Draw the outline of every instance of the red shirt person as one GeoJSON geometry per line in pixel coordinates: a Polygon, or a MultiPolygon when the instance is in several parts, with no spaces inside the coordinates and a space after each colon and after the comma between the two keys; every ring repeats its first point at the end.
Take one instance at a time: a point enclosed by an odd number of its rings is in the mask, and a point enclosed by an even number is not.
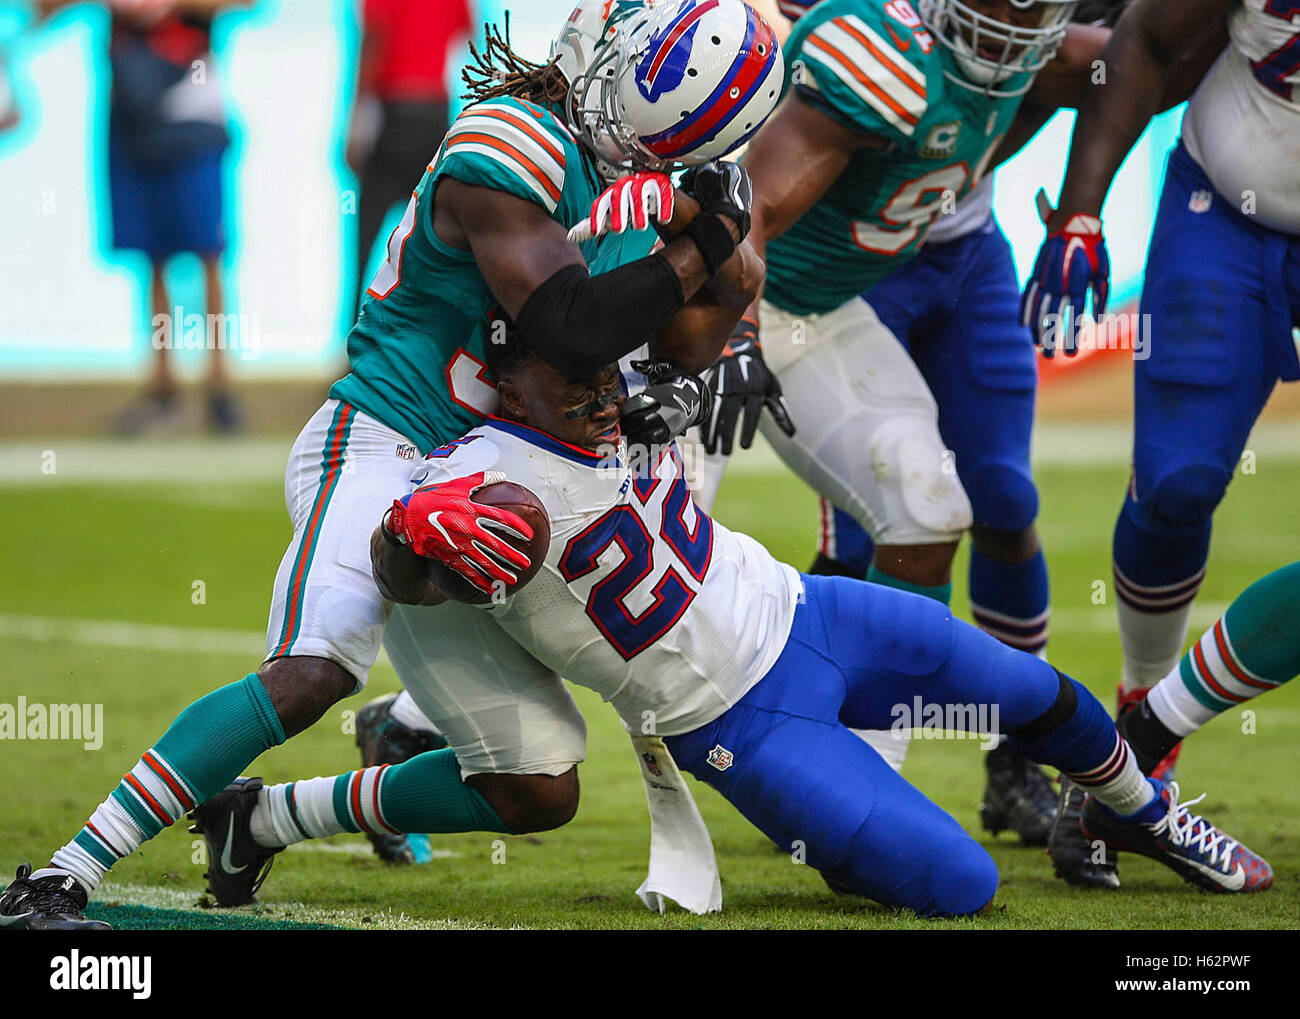
{"type": "MultiPolygon", "coordinates": [[[[346,160],[358,177],[360,193],[356,257],[358,273],[364,275],[377,235],[393,204],[406,201],[445,134],[448,126],[448,54],[470,31],[472,21],[470,0],[364,0],[362,41],[357,90],[347,141],[346,160]]],[[[361,287],[353,286],[352,324],[361,287]]]]}

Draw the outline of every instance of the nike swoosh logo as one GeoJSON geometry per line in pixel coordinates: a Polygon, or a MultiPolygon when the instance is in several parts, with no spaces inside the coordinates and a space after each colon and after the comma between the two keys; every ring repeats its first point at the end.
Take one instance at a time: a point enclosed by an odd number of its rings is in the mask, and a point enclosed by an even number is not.
{"type": "Polygon", "coordinates": [[[231,874],[237,874],[247,869],[247,865],[242,866],[237,868],[233,866],[231,854],[234,832],[234,818],[232,814],[230,819],[228,832],[227,836],[220,860],[221,866],[224,872],[231,874]]]}
{"type": "Polygon", "coordinates": [[[905,51],[910,48],[911,42],[910,36],[902,40],[894,31],[890,25],[886,24],[885,26],[889,34],[900,51],[905,51]]]}
{"type": "Polygon", "coordinates": [[[458,549],[458,547],[450,535],[441,524],[439,518],[443,511],[436,511],[428,515],[428,522],[439,531],[451,549],[458,549]]]}
{"type": "Polygon", "coordinates": [[[1183,862],[1211,878],[1222,887],[1232,891],[1239,891],[1245,885],[1245,873],[1240,864],[1235,865],[1232,875],[1225,875],[1222,871],[1192,860],[1184,860],[1183,862]]]}

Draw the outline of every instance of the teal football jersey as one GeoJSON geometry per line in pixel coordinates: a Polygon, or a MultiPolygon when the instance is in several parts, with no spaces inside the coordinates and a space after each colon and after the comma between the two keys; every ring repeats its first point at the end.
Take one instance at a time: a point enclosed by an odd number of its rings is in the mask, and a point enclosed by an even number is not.
{"type": "Polygon", "coordinates": [[[799,19],[786,45],[787,88],[847,127],[888,139],[888,150],[859,150],[829,190],[790,230],[767,246],[767,299],[794,315],[829,312],[864,292],[916,253],[933,218],[977,183],[1018,109],[1020,98],[989,97],[948,81],[944,72],[959,73],[950,52],[929,33],[907,0],[822,0],[799,19]]]}
{"type": "MultiPolygon", "coordinates": [[[[344,400],[414,441],[424,454],[473,428],[496,409],[497,395],[485,368],[485,351],[503,316],[471,253],[446,245],[434,232],[432,213],[435,190],[443,176],[505,192],[537,204],[566,229],[588,215],[601,185],[570,132],[551,109],[511,97],[481,102],[467,108],[452,125],[436,157],[425,172],[389,242],[387,258],[369,286],[347,343],[351,372],[331,388],[331,396],[344,400]]],[[[606,236],[579,246],[593,276],[649,254],[657,238],[653,230],[606,236]]]]}

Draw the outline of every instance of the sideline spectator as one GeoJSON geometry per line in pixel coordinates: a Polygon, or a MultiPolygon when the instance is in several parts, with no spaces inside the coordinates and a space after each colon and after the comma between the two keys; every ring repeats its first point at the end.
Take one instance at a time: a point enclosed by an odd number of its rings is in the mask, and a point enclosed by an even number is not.
{"type": "Polygon", "coordinates": [[[467,36],[472,25],[469,0],[363,0],[363,32],[357,90],[347,138],[346,159],[359,181],[356,261],[359,284],[350,288],[353,302],[349,326],[355,319],[374,243],[391,208],[398,202],[405,204],[442,141],[448,126],[447,60],[449,51],[467,36]]]}
{"type": "MultiPolygon", "coordinates": [[[[109,106],[108,171],[114,249],[142,251],[150,260],[151,336],[158,337],[157,321],[169,321],[175,312],[165,281],[166,263],[174,255],[193,252],[202,260],[207,323],[219,323],[226,312],[221,262],[225,246],[222,159],[229,142],[226,112],[211,50],[212,20],[225,9],[251,7],[255,0],[106,0],[111,19],[110,52],[112,87],[109,106]]],[[[169,344],[156,342],[144,395],[120,415],[117,428],[126,435],[173,422],[179,411],[179,387],[169,344]]],[[[209,341],[206,381],[209,426],[219,434],[237,431],[241,423],[224,350],[209,341]]],[[[79,0],[38,0],[38,14],[45,17],[79,0]]],[[[172,322],[166,336],[180,337],[183,323],[172,322]]],[[[211,340],[225,333],[210,326],[204,333],[211,340]]]]}

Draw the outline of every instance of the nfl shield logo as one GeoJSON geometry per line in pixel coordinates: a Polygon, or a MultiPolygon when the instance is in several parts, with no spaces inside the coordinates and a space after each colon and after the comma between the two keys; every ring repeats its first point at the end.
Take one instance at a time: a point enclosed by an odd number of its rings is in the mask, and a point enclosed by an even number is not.
{"type": "Polygon", "coordinates": [[[647,752],[642,754],[642,757],[645,762],[647,769],[652,775],[662,777],[663,772],[657,761],[655,755],[647,752]]]}
{"type": "Polygon", "coordinates": [[[1209,210],[1212,203],[1213,193],[1208,190],[1196,190],[1190,195],[1188,207],[1191,212],[1198,214],[1202,214],[1209,210]]]}
{"type": "Polygon", "coordinates": [[[719,744],[709,751],[707,758],[707,762],[716,769],[720,771],[724,771],[730,768],[734,762],[734,756],[731,751],[724,748],[719,744]]]}
{"type": "Polygon", "coordinates": [[[416,457],[416,448],[414,445],[403,443],[396,444],[395,456],[399,459],[409,461],[414,461],[416,457]]]}

